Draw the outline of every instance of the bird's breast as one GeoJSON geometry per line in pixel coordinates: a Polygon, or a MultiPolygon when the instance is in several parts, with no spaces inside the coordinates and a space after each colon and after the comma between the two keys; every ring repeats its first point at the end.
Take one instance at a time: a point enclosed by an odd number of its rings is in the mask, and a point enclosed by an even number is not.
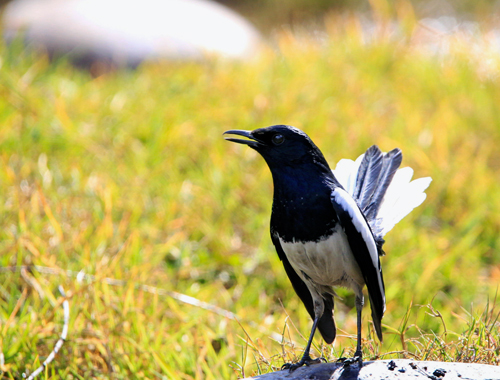
{"type": "Polygon", "coordinates": [[[344,286],[350,288],[356,288],[364,285],[364,281],[359,267],[353,255],[344,231],[339,225],[330,234],[315,241],[295,241],[287,242],[280,237],[280,243],[291,265],[304,282],[322,286],[344,286]]]}
{"type": "Polygon", "coordinates": [[[317,241],[320,237],[329,236],[338,224],[338,219],[331,202],[328,191],[323,193],[315,193],[306,195],[302,194],[295,196],[274,196],[273,207],[271,218],[271,229],[286,241],[317,241]]]}

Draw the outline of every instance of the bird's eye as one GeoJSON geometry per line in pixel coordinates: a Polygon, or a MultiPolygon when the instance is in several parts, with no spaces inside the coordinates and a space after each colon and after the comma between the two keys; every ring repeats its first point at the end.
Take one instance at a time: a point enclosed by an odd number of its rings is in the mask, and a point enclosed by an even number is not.
{"type": "Polygon", "coordinates": [[[272,137],[272,141],[274,145],[281,145],[284,141],[285,139],[283,135],[279,134],[276,134],[272,137]]]}

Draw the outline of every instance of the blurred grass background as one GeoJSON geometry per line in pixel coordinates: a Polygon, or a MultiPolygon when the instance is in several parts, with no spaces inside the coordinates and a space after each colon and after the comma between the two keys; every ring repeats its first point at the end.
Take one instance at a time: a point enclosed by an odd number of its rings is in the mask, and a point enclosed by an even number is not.
{"type": "MultiPolygon", "coordinates": [[[[388,301],[383,345],[378,344],[371,331],[369,313],[364,314],[365,355],[367,359],[399,357],[498,364],[500,336],[496,298],[500,274],[500,113],[499,57],[484,50],[474,56],[459,42],[444,56],[428,55],[411,42],[413,17],[410,11],[397,13],[408,26],[407,36],[396,43],[382,30],[367,44],[356,18],[329,17],[325,24],[329,39],[298,38],[285,29],[276,35],[276,48],[249,62],[230,62],[213,59],[197,63],[144,64],[136,71],[119,71],[94,78],[62,61],[51,62],[15,46],[0,46],[0,337],[2,378],[17,379],[25,372],[30,373],[44,360],[63,331],[62,299],[56,291],[59,284],[66,290],[71,310],[68,339],[52,364],[42,373],[42,379],[99,378],[128,379],[210,379],[235,378],[271,371],[300,355],[310,329],[310,319],[291,288],[270,240],[268,230],[273,184],[266,163],[249,149],[225,142],[220,134],[228,129],[252,129],[279,123],[291,124],[308,132],[332,165],[342,158],[355,158],[376,142],[385,152],[397,146],[404,151],[403,165],[414,167],[415,177],[432,176],[427,200],[387,235],[383,263],[388,301]]],[[[341,333],[334,346],[325,346],[318,335],[314,349],[330,360],[354,353],[356,325],[353,294],[340,290],[343,299],[336,304],[336,319],[341,333]]]]}

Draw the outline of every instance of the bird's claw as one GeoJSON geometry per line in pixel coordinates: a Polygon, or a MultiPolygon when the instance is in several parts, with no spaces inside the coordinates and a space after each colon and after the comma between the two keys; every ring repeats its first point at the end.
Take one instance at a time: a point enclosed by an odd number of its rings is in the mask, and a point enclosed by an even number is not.
{"type": "Polygon", "coordinates": [[[318,364],[322,362],[327,362],[325,358],[321,357],[316,359],[313,359],[309,357],[303,357],[299,362],[295,363],[285,363],[281,368],[281,370],[287,370],[287,369],[291,372],[292,372],[301,367],[305,365],[305,366],[309,366],[314,364],[318,364]]]}
{"type": "Polygon", "coordinates": [[[344,358],[339,358],[337,362],[340,363],[342,363],[344,368],[354,364],[357,363],[359,363],[361,368],[362,364],[362,356],[360,355],[356,355],[353,357],[348,359],[344,358]]]}

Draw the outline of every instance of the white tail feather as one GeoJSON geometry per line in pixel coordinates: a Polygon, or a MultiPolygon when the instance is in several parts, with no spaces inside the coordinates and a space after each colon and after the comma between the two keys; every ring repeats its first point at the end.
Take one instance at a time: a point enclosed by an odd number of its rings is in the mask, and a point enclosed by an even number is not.
{"type": "Polygon", "coordinates": [[[336,178],[348,193],[352,196],[354,195],[357,174],[364,155],[363,154],[354,161],[350,159],[342,159],[337,163],[336,167],[333,171],[333,173],[336,178]]]}
{"type": "MultiPolygon", "coordinates": [[[[430,177],[421,178],[411,181],[413,174],[413,169],[406,167],[397,170],[385,194],[375,220],[369,221],[373,228],[376,225],[377,234],[382,237],[388,232],[401,220],[424,201],[426,197],[425,191],[432,180],[430,177]]],[[[334,176],[349,194],[353,197],[356,184],[356,179],[361,162],[364,156],[363,154],[355,161],[348,159],[341,159],[333,171],[334,176]]]]}

